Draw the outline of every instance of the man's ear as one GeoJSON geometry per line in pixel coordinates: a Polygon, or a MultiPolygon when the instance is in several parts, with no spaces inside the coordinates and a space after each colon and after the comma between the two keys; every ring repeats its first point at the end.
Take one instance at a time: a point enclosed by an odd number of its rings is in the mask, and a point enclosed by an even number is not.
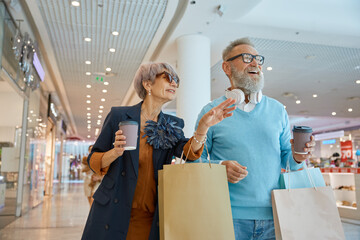
{"type": "Polygon", "coordinates": [[[222,64],[222,68],[226,75],[230,78],[231,76],[231,68],[230,63],[224,61],[222,64]]]}

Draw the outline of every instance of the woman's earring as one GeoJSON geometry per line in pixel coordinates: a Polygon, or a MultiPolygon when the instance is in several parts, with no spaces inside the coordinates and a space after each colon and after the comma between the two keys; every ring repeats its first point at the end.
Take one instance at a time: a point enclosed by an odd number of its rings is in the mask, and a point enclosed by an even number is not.
{"type": "Polygon", "coordinates": [[[148,94],[150,97],[151,93],[151,90],[149,90],[148,94]]]}

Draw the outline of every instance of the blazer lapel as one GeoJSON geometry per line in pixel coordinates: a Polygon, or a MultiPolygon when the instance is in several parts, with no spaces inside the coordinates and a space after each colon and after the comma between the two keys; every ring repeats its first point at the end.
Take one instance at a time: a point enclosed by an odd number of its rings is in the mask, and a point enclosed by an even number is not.
{"type": "Polygon", "coordinates": [[[138,103],[140,104],[135,105],[129,109],[126,113],[128,120],[136,121],[138,124],[138,131],[137,146],[136,150],[127,151],[129,156],[130,156],[133,167],[136,177],[138,177],[139,159],[139,152],[140,132],[140,118],[141,106],[143,102],[138,103]]]}

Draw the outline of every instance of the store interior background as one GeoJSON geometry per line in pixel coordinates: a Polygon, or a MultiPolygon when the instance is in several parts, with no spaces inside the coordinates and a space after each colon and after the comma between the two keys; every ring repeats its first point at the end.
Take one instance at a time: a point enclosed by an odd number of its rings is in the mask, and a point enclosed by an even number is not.
{"type": "MultiPolygon", "coordinates": [[[[209,71],[210,99],[205,99],[205,103],[221,96],[229,85],[228,81],[221,68],[221,51],[228,43],[236,38],[248,36],[254,43],[259,53],[266,57],[263,69],[265,80],[264,94],[276,99],[285,105],[289,115],[291,125],[304,125],[312,127],[317,138],[316,150],[311,161],[312,166],[330,167],[334,152],[342,155],[341,142],[351,140],[352,146],[351,168],[358,167],[360,149],[360,2],[356,0],[338,0],[330,1],[294,0],[291,4],[285,0],[268,1],[264,0],[245,1],[215,0],[204,1],[166,0],[147,1],[82,0],[77,8],[68,1],[46,0],[2,1],[2,20],[3,28],[1,32],[2,56],[0,76],[0,108],[2,112],[0,119],[0,217],[12,217],[22,215],[58,191],[57,182],[81,181],[80,166],[81,158],[86,155],[88,146],[96,140],[106,115],[112,106],[133,105],[139,101],[132,87],[132,79],[140,63],[152,61],[165,61],[177,68],[179,59],[177,40],[185,36],[202,36],[210,40],[209,58],[209,71]],[[38,57],[45,73],[43,81],[38,73],[34,74],[41,87],[30,91],[21,80],[23,76],[15,59],[12,40],[16,34],[16,28],[38,43],[38,57]],[[22,143],[22,131],[27,131],[22,143]],[[120,35],[112,35],[113,31],[118,31],[120,35]],[[27,122],[24,128],[24,118],[27,122]]],[[[182,102],[173,101],[164,108],[164,112],[177,114],[177,106],[182,102]]],[[[351,202],[360,202],[358,191],[347,198],[351,202]]],[[[186,89],[190,97],[197,94],[196,89],[186,89]]],[[[340,166],[351,167],[346,160],[340,166]]],[[[191,109],[195,116],[201,109],[191,109]]],[[[190,127],[195,123],[185,120],[190,127]]],[[[191,50],[196,54],[196,46],[191,50]]]]}

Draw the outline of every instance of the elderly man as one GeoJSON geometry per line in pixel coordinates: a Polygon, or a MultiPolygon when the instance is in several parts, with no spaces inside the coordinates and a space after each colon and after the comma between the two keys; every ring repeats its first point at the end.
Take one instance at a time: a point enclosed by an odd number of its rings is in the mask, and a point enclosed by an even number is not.
{"type": "MultiPolygon", "coordinates": [[[[223,52],[223,70],[229,79],[231,86],[225,92],[223,96],[206,105],[199,114],[198,120],[212,108],[228,98],[236,99],[236,108],[233,113],[233,117],[226,119],[220,123],[209,128],[206,142],[209,152],[209,157],[213,162],[225,165],[228,179],[236,239],[275,239],[271,200],[271,190],[279,188],[279,179],[281,171],[289,163],[292,170],[300,169],[304,160],[309,157],[314,148],[315,143],[313,136],[304,151],[308,153],[303,155],[292,153],[292,143],[288,115],[283,105],[275,99],[262,95],[264,83],[262,68],[264,57],[258,54],[253,44],[246,37],[233,41],[223,52]]],[[[207,158],[207,152],[203,151],[202,158],[207,158]]]]}

